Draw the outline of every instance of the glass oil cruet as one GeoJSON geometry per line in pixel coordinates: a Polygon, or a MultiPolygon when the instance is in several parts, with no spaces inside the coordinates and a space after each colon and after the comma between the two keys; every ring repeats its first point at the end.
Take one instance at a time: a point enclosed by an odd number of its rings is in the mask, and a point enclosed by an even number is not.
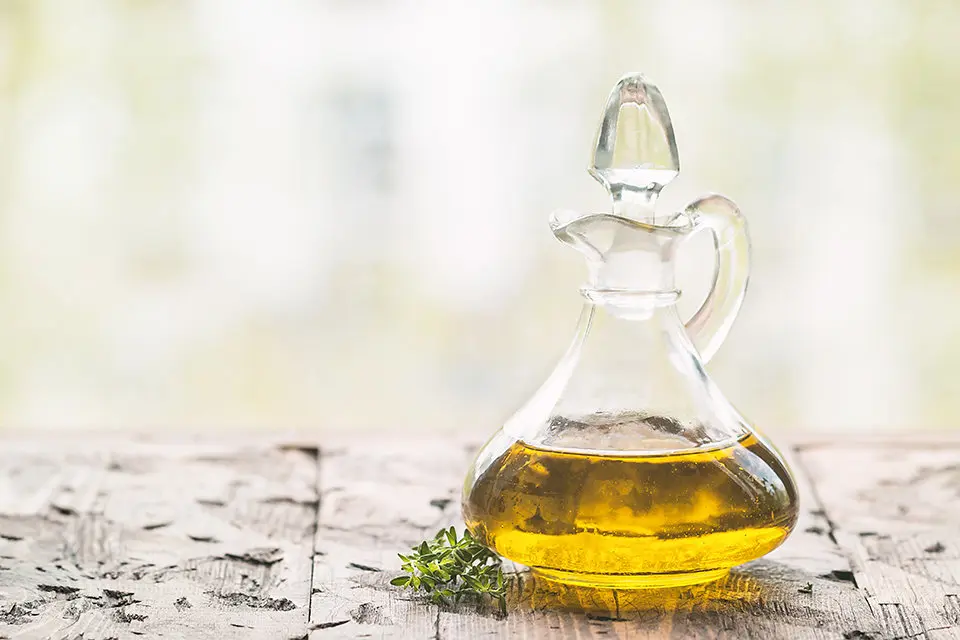
{"type": "Polygon", "coordinates": [[[589,173],[607,189],[613,201],[611,213],[553,213],[549,223],[557,239],[581,252],[588,262],[588,281],[580,290],[585,301],[574,339],[547,381],[480,451],[466,479],[463,500],[464,519],[472,534],[505,558],[527,566],[543,579],[592,587],[635,588],[682,586],[719,579],[735,566],[760,557],[780,545],[795,526],[798,510],[796,485],[779,453],[745,421],[710,379],[703,367],[725,338],[744,298],[749,272],[749,241],[745,220],[732,200],[718,195],[703,196],[678,213],[664,214],[654,210],[659,191],[680,172],[673,127],[660,91],[640,74],[627,74],[615,85],[603,112],[589,173]],[[677,315],[674,258],[685,240],[703,229],[713,234],[717,256],[713,288],[697,313],[685,323],[677,315]]]}

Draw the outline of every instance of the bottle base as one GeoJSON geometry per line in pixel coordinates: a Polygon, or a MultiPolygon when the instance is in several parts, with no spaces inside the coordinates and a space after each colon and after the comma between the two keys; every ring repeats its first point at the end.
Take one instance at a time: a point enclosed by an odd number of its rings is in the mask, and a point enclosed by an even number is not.
{"type": "Polygon", "coordinates": [[[724,578],[729,572],[729,568],[712,569],[708,570],[658,574],[598,574],[570,572],[550,569],[532,568],[533,575],[548,581],[583,587],[621,589],[625,590],[681,587],[711,582],[724,578]]]}

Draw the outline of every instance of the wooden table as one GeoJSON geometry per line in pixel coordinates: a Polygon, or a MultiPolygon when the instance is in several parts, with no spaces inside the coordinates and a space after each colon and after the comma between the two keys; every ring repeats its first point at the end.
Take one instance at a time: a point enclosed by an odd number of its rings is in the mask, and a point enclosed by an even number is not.
{"type": "Polygon", "coordinates": [[[146,638],[484,638],[822,638],[855,639],[960,638],[960,441],[833,442],[792,447],[791,458],[802,487],[802,518],[796,531],[781,550],[735,571],[727,580],[703,587],[665,592],[590,591],[552,586],[519,572],[512,584],[506,620],[473,606],[450,611],[418,600],[387,584],[398,570],[397,552],[458,518],[460,484],[477,440],[450,436],[414,441],[369,436],[325,441],[227,436],[196,442],[152,442],[130,436],[4,436],[0,460],[0,637],[100,640],[146,638]]]}

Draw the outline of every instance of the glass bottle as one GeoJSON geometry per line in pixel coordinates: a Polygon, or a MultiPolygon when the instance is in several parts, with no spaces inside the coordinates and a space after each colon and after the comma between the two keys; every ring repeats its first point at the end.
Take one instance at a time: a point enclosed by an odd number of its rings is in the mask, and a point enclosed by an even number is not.
{"type": "Polygon", "coordinates": [[[661,214],[654,209],[659,191],[680,172],[673,127],[660,91],[640,74],[627,74],[616,84],[604,109],[589,173],[605,186],[613,201],[611,213],[581,214],[555,211],[549,223],[556,238],[585,255],[589,278],[581,290],[585,302],[572,343],[542,387],[482,448],[466,478],[463,499],[464,522],[476,537],[503,556],[528,567],[548,580],[596,587],[635,588],[677,586],[710,581],[724,576],[730,568],[764,555],[782,543],[795,525],[798,507],[796,486],[782,457],[724,397],[703,368],[725,338],[743,300],[749,274],[749,242],[745,220],[734,203],[719,194],[702,197],[677,213],[661,214]],[[685,323],[677,315],[674,258],[686,239],[704,229],[713,234],[717,255],[713,288],[697,313],[685,323]]]}

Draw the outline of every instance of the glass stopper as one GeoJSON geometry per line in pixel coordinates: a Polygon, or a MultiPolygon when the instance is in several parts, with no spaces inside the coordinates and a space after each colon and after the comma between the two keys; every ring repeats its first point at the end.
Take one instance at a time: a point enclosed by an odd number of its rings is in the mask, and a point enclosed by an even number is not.
{"type": "Polygon", "coordinates": [[[613,214],[648,221],[654,217],[653,206],[661,189],[679,173],[679,159],[673,128],[665,102],[658,88],[639,73],[629,73],[621,78],[613,89],[607,101],[599,127],[589,173],[607,189],[613,201],[613,214]]]}

